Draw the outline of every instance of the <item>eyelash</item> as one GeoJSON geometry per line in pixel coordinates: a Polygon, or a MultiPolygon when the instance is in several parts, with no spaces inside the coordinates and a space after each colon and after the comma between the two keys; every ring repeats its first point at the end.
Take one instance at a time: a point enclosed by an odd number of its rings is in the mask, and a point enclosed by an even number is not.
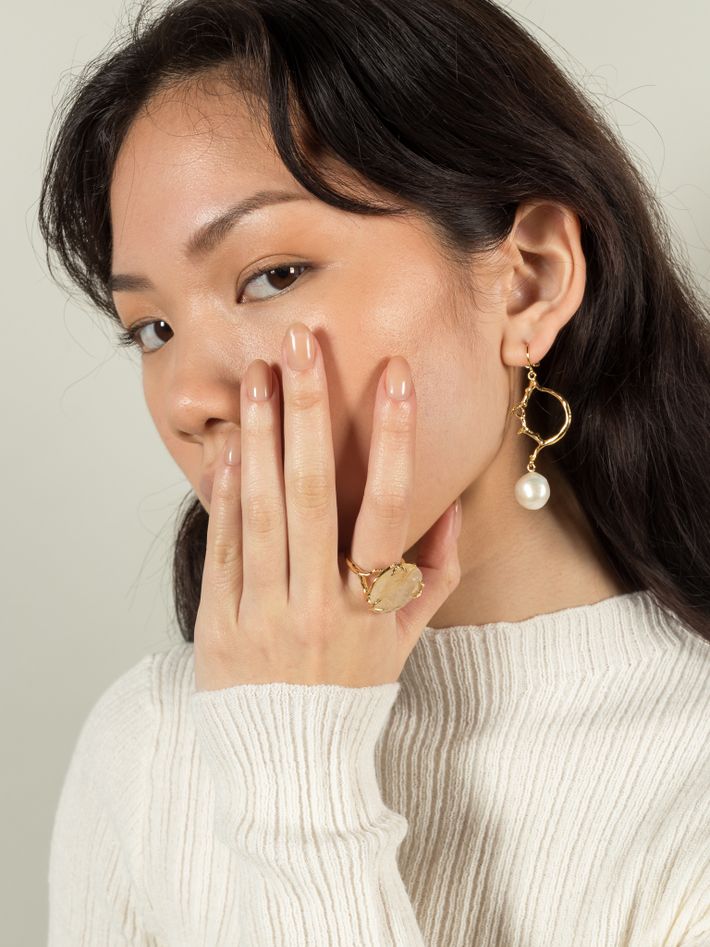
{"type": "MultiPolygon", "coordinates": [[[[149,350],[144,350],[138,337],[143,328],[164,321],[162,320],[145,320],[119,332],[116,343],[120,347],[137,347],[143,355],[154,354],[149,350]]],[[[302,263],[288,262],[274,266],[270,266],[256,271],[247,277],[238,296],[240,296],[249,284],[262,276],[284,269],[294,268],[304,270],[296,278],[296,283],[305,272],[312,268],[310,264],[302,263]]],[[[274,295],[279,296],[293,288],[289,286],[274,295]]]]}

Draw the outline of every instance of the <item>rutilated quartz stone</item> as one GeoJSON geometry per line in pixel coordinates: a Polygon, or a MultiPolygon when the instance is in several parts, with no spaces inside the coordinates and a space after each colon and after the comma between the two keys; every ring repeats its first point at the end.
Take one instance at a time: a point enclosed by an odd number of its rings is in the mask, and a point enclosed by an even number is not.
{"type": "Polygon", "coordinates": [[[422,572],[414,563],[397,563],[387,569],[374,580],[369,592],[369,601],[375,606],[375,610],[387,612],[394,610],[406,604],[413,598],[419,597],[422,593],[424,585],[422,572]]]}

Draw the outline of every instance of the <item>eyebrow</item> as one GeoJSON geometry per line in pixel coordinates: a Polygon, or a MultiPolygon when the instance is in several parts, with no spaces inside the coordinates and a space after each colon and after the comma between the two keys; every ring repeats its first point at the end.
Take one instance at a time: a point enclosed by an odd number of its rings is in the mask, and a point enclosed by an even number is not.
{"type": "MultiPolygon", "coordinates": [[[[234,204],[198,229],[188,240],[184,247],[184,253],[189,260],[205,255],[215,249],[225,238],[235,225],[249,214],[263,207],[298,200],[314,200],[298,192],[282,190],[262,190],[234,204]]],[[[112,273],[109,279],[109,288],[111,292],[131,292],[155,290],[155,285],[146,277],[138,274],[112,273]]]]}

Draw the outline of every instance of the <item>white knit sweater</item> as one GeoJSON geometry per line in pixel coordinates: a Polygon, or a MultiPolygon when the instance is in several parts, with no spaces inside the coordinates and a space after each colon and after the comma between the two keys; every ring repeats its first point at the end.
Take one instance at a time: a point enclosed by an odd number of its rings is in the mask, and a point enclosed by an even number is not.
{"type": "Polygon", "coordinates": [[[424,630],[397,683],[361,688],[273,683],[194,693],[193,645],[182,643],[146,657],[117,679],[96,701],[79,734],[58,804],[49,857],[49,947],[521,947],[698,947],[710,945],[710,645],[642,590],[516,622],[424,630]]]}

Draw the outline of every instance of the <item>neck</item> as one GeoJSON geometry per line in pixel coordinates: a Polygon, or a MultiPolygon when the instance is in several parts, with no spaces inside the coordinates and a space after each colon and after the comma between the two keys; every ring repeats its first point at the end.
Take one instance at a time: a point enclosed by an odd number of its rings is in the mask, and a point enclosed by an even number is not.
{"type": "MultiPolygon", "coordinates": [[[[543,451],[539,456],[537,466],[550,482],[551,497],[543,508],[531,511],[520,506],[514,496],[514,481],[526,471],[530,439],[509,437],[491,465],[462,495],[463,524],[458,544],[462,575],[459,585],[427,624],[433,628],[483,624],[501,621],[520,621],[536,615],[595,602],[629,591],[613,570],[569,484],[551,463],[546,464],[543,451]]],[[[404,557],[416,562],[416,544],[404,557]]]]}

